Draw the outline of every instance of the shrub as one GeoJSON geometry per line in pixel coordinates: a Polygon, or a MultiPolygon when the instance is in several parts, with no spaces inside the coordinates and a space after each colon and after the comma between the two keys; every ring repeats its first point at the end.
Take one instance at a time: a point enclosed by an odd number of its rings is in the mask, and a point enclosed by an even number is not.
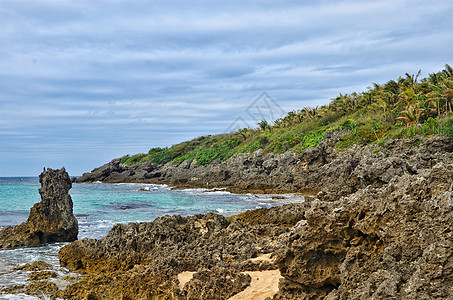
{"type": "Polygon", "coordinates": [[[304,135],[300,146],[300,151],[302,151],[308,148],[317,146],[324,136],[326,132],[326,130],[316,130],[318,131],[313,131],[308,133],[304,135]]]}
{"type": "Polygon", "coordinates": [[[261,138],[260,136],[258,143],[259,141],[260,147],[262,147],[266,146],[269,142],[269,141],[268,137],[264,136],[262,136],[261,138]]]}
{"type": "Polygon", "coordinates": [[[130,157],[129,153],[128,155],[126,155],[122,157],[121,156],[120,162],[121,164],[125,164],[126,162],[130,157]]]}
{"type": "Polygon", "coordinates": [[[453,138],[453,118],[450,118],[443,124],[442,129],[442,135],[453,138]]]}
{"type": "Polygon", "coordinates": [[[158,164],[165,163],[172,160],[175,156],[169,148],[165,147],[166,148],[154,148],[150,149],[148,153],[150,156],[150,161],[158,164]]]}
{"type": "Polygon", "coordinates": [[[147,155],[143,153],[139,153],[132,156],[130,156],[128,155],[121,158],[121,163],[128,165],[134,165],[138,163],[142,162],[143,158],[145,158],[147,155]]]}
{"type": "Polygon", "coordinates": [[[430,118],[427,119],[423,126],[424,133],[427,134],[438,134],[440,133],[439,129],[439,124],[437,120],[430,117],[430,118]]]}

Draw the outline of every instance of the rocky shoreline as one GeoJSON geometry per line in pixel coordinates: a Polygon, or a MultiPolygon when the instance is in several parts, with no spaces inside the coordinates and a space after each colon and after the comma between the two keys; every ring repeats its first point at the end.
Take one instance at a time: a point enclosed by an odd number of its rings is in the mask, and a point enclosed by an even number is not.
{"type": "Polygon", "coordinates": [[[260,149],[252,154],[236,154],[225,162],[216,161],[206,166],[197,166],[195,161],[187,161],[174,165],[170,163],[160,165],[149,162],[131,166],[121,164],[120,159],[116,159],[77,178],[75,182],[91,182],[100,181],[110,183],[131,182],[144,183],[167,184],[179,187],[224,188],[232,192],[277,193],[293,192],[314,195],[323,190],[326,195],[336,197],[350,194],[369,185],[380,186],[389,182],[392,178],[406,174],[417,174],[418,170],[432,167],[441,161],[452,162],[453,143],[450,138],[440,137],[390,140],[381,145],[356,145],[347,149],[339,150],[335,145],[341,141],[345,131],[328,131],[317,147],[310,148],[299,154],[289,151],[282,154],[263,153],[260,149]]]}
{"type": "Polygon", "coordinates": [[[439,137],[392,140],[380,146],[357,146],[340,151],[334,145],[341,140],[341,132],[329,132],[318,146],[299,154],[289,152],[279,155],[259,153],[238,155],[223,163],[219,162],[206,166],[196,166],[194,162],[187,162],[177,165],[158,165],[147,163],[130,167],[121,164],[115,160],[82,176],[76,182],[136,182],[159,183],[196,187],[228,187],[231,191],[280,192],[299,192],[309,194],[303,202],[265,209],[251,210],[229,218],[214,214],[195,215],[190,217],[172,216],[161,217],[152,222],[115,225],[105,237],[98,240],[86,239],[76,241],[63,247],[59,252],[60,265],[82,274],[79,280],[62,291],[47,292],[53,297],[72,299],[228,299],[251,286],[251,271],[278,270],[281,276],[274,299],[453,299],[453,139],[439,137]],[[187,282],[181,283],[181,274],[191,274],[187,282]]]}
{"type": "MultiPolygon", "coordinates": [[[[132,182],[162,183],[195,187],[227,187],[230,191],[279,192],[297,192],[314,194],[303,203],[245,212],[227,220],[220,216],[206,215],[187,218],[165,217],[149,224],[137,224],[115,227],[107,237],[98,241],[82,240],[65,247],[60,253],[61,262],[70,269],[88,272],[86,287],[95,276],[96,263],[107,264],[98,257],[107,258],[108,274],[127,258],[131,260],[129,267],[121,266],[125,282],[149,273],[159,279],[148,285],[154,288],[140,290],[151,298],[164,296],[173,299],[226,299],[248,284],[246,278],[239,279],[242,270],[264,270],[278,268],[283,277],[279,284],[279,291],[272,299],[398,299],[445,299],[453,296],[453,140],[440,137],[391,140],[380,146],[357,146],[341,151],[334,147],[341,139],[342,132],[329,132],[317,147],[309,149],[299,155],[289,152],[279,155],[260,153],[237,155],[223,163],[219,162],[206,166],[198,166],[193,162],[185,162],[178,165],[158,165],[147,163],[130,167],[122,165],[115,160],[81,177],[77,181],[132,182]],[[183,271],[190,271],[198,273],[182,290],[178,288],[176,274],[183,271]],[[256,265],[251,260],[264,254],[270,255],[276,260],[256,265]],[[152,294],[156,285],[161,286],[164,281],[166,285],[161,294],[152,294]],[[189,226],[189,230],[173,230],[180,223],[189,226]],[[225,239],[231,242],[232,247],[225,247],[225,239]],[[124,243],[134,246],[118,246],[124,243]],[[232,286],[233,281],[242,283],[232,286]],[[209,248],[204,244],[209,240],[209,248]]],[[[124,296],[131,290],[128,285],[120,287],[124,296]]],[[[100,295],[114,286],[108,282],[100,295]]],[[[87,292],[82,287],[75,292],[87,292]]]]}
{"type": "MultiPolygon", "coordinates": [[[[267,270],[278,269],[283,277],[279,283],[279,290],[272,299],[449,299],[453,296],[453,174],[452,153],[444,151],[433,167],[417,168],[416,172],[399,174],[393,171],[374,173],[376,179],[385,174],[397,174],[386,181],[376,182],[346,196],[324,191],[319,193],[319,197],[307,197],[305,202],[266,209],[252,210],[226,219],[221,216],[209,214],[190,217],[168,216],[157,219],[153,222],[115,226],[106,237],[99,240],[81,240],[64,247],[60,252],[60,263],[70,269],[87,274],[82,281],[66,290],[66,298],[101,297],[124,299],[135,298],[144,299],[226,299],[248,286],[250,279],[242,272],[253,270],[267,270]],[[178,284],[178,274],[184,271],[196,272],[194,276],[181,290],[178,284]],[[266,254],[273,259],[269,261],[253,260],[266,254]]],[[[424,143],[428,145],[448,144],[449,140],[435,139],[424,143]]]]}

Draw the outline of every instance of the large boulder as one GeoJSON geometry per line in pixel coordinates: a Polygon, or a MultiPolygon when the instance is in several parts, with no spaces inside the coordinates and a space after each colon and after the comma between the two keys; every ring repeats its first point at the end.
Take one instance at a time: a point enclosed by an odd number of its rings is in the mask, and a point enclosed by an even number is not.
{"type": "Polygon", "coordinates": [[[64,168],[55,170],[49,168],[41,173],[39,177],[39,181],[41,185],[39,192],[41,196],[41,202],[35,204],[31,209],[27,221],[19,225],[5,228],[0,231],[0,249],[8,249],[54,242],[65,242],[77,240],[78,228],[78,223],[73,214],[73,203],[71,197],[68,192],[72,185],[71,181],[68,174],[64,168]]]}

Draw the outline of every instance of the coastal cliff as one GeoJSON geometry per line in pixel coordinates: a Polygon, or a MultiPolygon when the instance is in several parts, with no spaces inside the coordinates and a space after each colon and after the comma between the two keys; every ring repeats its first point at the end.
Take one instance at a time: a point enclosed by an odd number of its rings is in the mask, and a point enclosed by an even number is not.
{"type": "Polygon", "coordinates": [[[78,223],[73,214],[73,205],[72,200],[68,192],[72,185],[71,181],[68,174],[64,168],[55,170],[49,168],[40,174],[39,179],[41,186],[39,193],[41,197],[41,201],[37,203],[30,209],[30,213],[26,222],[16,226],[3,228],[0,232],[0,249],[9,249],[27,246],[32,246],[46,243],[57,242],[70,242],[77,239],[78,229],[78,223]]]}

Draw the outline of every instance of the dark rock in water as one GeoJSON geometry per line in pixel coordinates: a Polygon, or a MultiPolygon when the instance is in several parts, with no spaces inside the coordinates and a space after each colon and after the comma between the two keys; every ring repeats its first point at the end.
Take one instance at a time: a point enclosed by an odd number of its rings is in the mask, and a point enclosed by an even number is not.
{"type": "Polygon", "coordinates": [[[119,203],[117,202],[109,204],[111,205],[106,206],[107,209],[120,210],[130,210],[137,209],[146,208],[150,207],[150,204],[145,202],[139,202],[137,201],[136,203],[132,202],[124,203],[119,203]]]}
{"type": "Polygon", "coordinates": [[[59,275],[54,271],[50,271],[47,270],[43,271],[35,271],[30,273],[29,276],[29,281],[38,281],[47,279],[51,278],[55,278],[59,275]]]}
{"type": "Polygon", "coordinates": [[[0,232],[0,249],[10,249],[19,247],[36,245],[53,242],[62,242],[73,241],[77,239],[78,229],[78,223],[73,214],[73,202],[68,192],[72,185],[71,181],[68,174],[64,168],[58,170],[48,169],[43,171],[39,177],[41,185],[39,192],[41,196],[41,202],[35,204],[31,209],[27,221],[17,226],[4,228],[0,232]]]}
{"type": "Polygon", "coordinates": [[[36,297],[39,299],[44,295],[50,299],[57,299],[56,295],[57,295],[59,291],[58,287],[54,282],[48,281],[34,281],[26,287],[25,293],[36,297]]]}
{"type": "Polygon", "coordinates": [[[51,270],[53,269],[52,265],[49,264],[43,261],[41,261],[37,260],[39,261],[35,261],[32,263],[27,263],[21,266],[14,268],[14,270],[32,271],[36,271],[51,270]]]}

